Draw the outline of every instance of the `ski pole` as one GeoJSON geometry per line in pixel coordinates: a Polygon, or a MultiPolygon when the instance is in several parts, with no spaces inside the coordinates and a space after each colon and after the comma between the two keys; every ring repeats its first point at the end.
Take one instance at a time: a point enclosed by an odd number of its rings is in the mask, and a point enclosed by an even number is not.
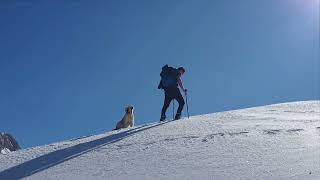
{"type": "Polygon", "coordinates": [[[174,114],[175,110],[174,105],[174,99],[172,100],[173,104],[173,113],[172,117],[173,115],[173,121],[174,119],[174,114]]]}
{"type": "Polygon", "coordinates": [[[187,110],[188,120],[189,118],[189,114],[188,101],[188,97],[186,92],[185,91],[185,95],[186,101],[187,110]]]}

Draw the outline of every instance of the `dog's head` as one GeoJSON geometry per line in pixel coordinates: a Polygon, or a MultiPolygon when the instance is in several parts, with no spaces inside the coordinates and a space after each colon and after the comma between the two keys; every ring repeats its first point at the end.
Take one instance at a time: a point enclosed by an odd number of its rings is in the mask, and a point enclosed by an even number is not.
{"type": "Polygon", "coordinates": [[[125,108],[126,115],[127,114],[133,114],[134,107],[133,106],[129,106],[125,108]]]}

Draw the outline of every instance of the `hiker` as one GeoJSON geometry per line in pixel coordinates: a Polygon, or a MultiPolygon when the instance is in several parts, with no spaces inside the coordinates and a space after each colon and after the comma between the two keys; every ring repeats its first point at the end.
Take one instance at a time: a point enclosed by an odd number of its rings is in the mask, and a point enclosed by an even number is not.
{"type": "Polygon", "coordinates": [[[173,99],[177,100],[179,104],[175,117],[175,121],[181,118],[181,113],[185,103],[184,99],[178,87],[178,85],[186,95],[187,91],[184,87],[182,82],[181,77],[185,72],[185,70],[183,67],[179,67],[178,69],[165,65],[162,69],[160,76],[161,76],[161,80],[159,84],[158,89],[164,89],[165,96],[164,101],[163,107],[162,108],[160,122],[165,121],[166,117],[166,111],[170,104],[173,99]]]}

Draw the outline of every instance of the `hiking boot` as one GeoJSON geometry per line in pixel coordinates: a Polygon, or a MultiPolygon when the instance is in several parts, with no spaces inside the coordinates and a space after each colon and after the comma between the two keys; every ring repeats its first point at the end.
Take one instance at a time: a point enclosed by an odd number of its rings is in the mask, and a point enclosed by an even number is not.
{"type": "Polygon", "coordinates": [[[181,114],[179,114],[177,113],[175,117],[175,120],[179,120],[181,118],[181,114]]]}
{"type": "Polygon", "coordinates": [[[161,116],[160,121],[160,122],[164,122],[166,120],[166,116],[161,116]]]}

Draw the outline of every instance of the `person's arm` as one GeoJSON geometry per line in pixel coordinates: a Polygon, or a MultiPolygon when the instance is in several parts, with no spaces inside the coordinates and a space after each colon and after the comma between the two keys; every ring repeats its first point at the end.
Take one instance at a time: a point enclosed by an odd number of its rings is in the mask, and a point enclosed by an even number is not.
{"type": "Polygon", "coordinates": [[[185,92],[186,92],[186,90],[183,85],[181,78],[181,75],[178,75],[177,80],[177,82],[180,88],[185,92]]]}

